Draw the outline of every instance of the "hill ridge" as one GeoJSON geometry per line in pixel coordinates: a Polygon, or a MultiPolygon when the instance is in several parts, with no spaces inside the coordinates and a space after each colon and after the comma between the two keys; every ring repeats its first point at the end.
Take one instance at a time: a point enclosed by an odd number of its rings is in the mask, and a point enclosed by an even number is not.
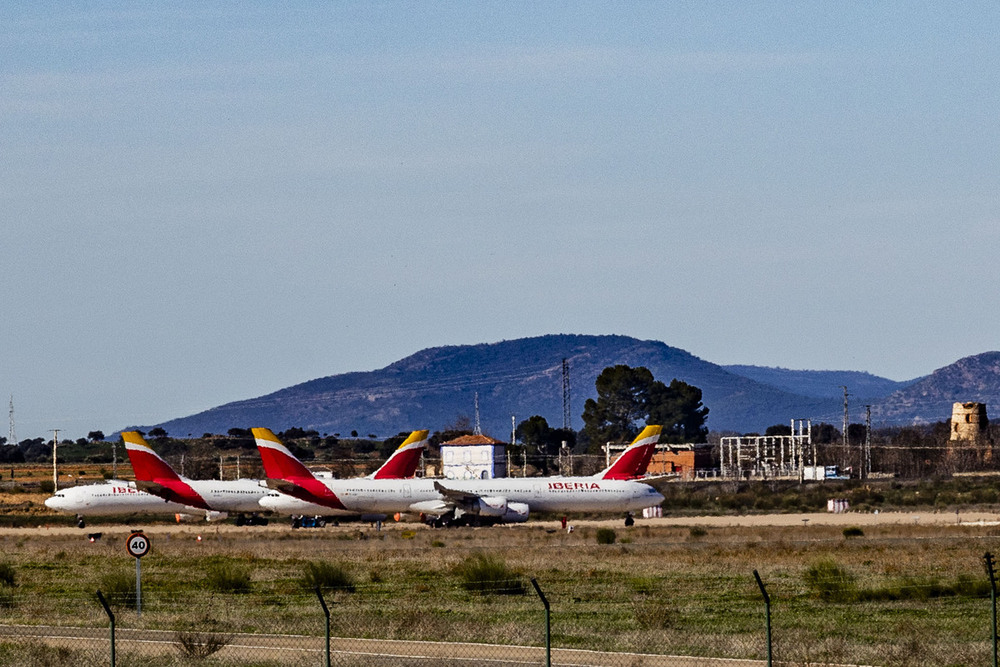
{"type": "MultiPolygon", "coordinates": [[[[383,437],[416,428],[444,429],[474,415],[474,394],[478,392],[482,430],[504,440],[510,434],[512,414],[517,422],[538,414],[555,427],[562,427],[562,359],[569,360],[571,428],[580,429],[584,401],[595,396],[594,380],[605,367],[618,364],[647,367],[659,381],[679,379],[703,389],[703,403],[709,408],[708,427],[714,431],[761,432],[768,426],[801,417],[838,424],[842,416],[842,384],[867,387],[868,397],[852,388],[851,393],[871,401],[879,418],[899,423],[934,413],[936,422],[950,417],[950,402],[943,413],[941,396],[965,396],[961,384],[930,393],[924,383],[934,378],[953,378],[951,373],[932,375],[901,383],[860,371],[795,371],[742,365],[720,366],[663,342],[620,335],[548,334],[540,336],[469,345],[450,345],[421,349],[380,369],[318,377],[260,396],[224,404],[198,413],[157,424],[173,435],[224,433],[231,427],[268,426],[278,431],[295,426],[330,434],[355,432],[383,437]],[[919,387],[939,398],[931,403],[912,398],[919,387]],[[838,393],[829,387],[836,380],[838,393]]],[[[986,382],[981,392],[963,400],[1000,401],[999,384],[986,382]]],[[[969,366],[962,378],[991,367],[989,362],[972,362],[983,354],[959,360],[969,366]]],[[[995,365],[1000,365],[1000,353],[984,353],[996,356],[995,365]]]]}

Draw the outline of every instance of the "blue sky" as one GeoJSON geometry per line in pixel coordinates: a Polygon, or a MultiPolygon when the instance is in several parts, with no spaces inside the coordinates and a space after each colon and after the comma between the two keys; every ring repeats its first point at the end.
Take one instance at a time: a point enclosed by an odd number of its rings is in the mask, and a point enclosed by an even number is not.
{"type": "Polygon", "coordinates": [[[14,396],[18,438],[47,436],[54,427],[71,437],[174,418],[325,375],[379,368],[426,347],[487,342],[551,333],[621,334],[664,341],[713,362],[867,371],[899,380],[921,376],[964,356],[997,349],[996,252],[1000,245],[1000,40],[1000,6],[993,3],[318,3],[52,3],[7,3],[0,11],[0,208],[4,221],[0,253],[0,397],[14,396]]]}

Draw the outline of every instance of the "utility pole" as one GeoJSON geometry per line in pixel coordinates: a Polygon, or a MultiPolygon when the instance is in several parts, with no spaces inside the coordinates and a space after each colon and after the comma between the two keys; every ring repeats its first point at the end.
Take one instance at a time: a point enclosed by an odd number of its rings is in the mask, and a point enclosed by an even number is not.
{"type": "Polygon", "coordinates": [[[511,414],[511,432],[510,453],[506,457],[506,475],[509,479],[511,475],[511,459],[514,453],[514,449],[516,444],[516,420],[515,415],[511,414]]]}
{"type": "Polygon", "coordinates": [[[51,429],[54,435],[53,440],[53,478],[54,492],[58,490],[57,456],[58,435],[59,429],[51,429]]]}

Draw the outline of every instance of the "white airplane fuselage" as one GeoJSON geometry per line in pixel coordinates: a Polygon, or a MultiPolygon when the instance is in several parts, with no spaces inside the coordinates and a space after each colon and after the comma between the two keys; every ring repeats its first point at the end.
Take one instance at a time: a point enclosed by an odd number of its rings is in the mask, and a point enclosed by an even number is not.
{"type": "Polygon", "coordinates": [[[57,511],[88,516],[138,513],[171,515],[180,513],[191,514],[202,514],[205,510],[181,504],[166,501],[161,498],[138,489],[133,482],[119,481],[110,481],[105,483],[71,487],[60,490],[44,501],[46,506],[57,511]]]}
{"type": "Polygon", "coordinates": [[[218,511],[236,513],[244,512],[251,513],[263,511],[259,501],[271,491],[262,480],[244,479],[231,480],[184,480],[193,490],[197,492],[213,511],[218,511]]]}
{"type": "MultiPolygon", "coordinates": [[[[322,481],[339,499],[345,513],[396,512],[418,511],[432,513],[453,508],[455,494],[526,505],[534,512],[619,512],[634,511],[660,504],[665,498],[650,485],[630,480],[610,480],[591,477],[546,477],[542,478],[498,478],[487,480],[412,479],[392,480],[351,479],[322,481]],[[439,492],[436,484],[446,489],[446,493],[439,492]]],[[[336,514],[329,506],[272,493],[259,501],[262,506],[281,513],[300,514],[317,513],[336,514]]]]}

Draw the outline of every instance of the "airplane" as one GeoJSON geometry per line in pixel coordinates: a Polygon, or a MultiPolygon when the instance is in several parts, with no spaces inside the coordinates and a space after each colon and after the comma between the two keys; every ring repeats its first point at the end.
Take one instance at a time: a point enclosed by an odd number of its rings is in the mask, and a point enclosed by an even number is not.
{"type": "Polygon", "coordinates": [[[166,502],[159,497],[138,489],[135,483],[121,480],[111,480],[106,482],[62,489],[44,501],[46,506],[56,511],[77,514],[77,527],[86,528],[85,516],[139,514],[156,514],[182,516],[204,514],[206,520],[210,521],[226,518],[226,513],[206,510],[176,502],[166,502]]]}
{"type": "MultiPolygon", "coordinates": [[[[469,522],[476,524],[526,521],[530,512],[583,512],[614,511],[629,512],[660,504],[665,498],[649,485],[636,481],[645,471],[662,430],[662,426],[648,425],[608,469],[588,477],[500,478],[484,480],[446,480],[421,479],[405,480],[377,479],[324,480],[314,476],[267,428],[253,428],[252,432],[261,455],[269,486],[308,503],[324,508],[326,514],[336,515],[375,512],[397,513],[418,512],[423,516],[433,516],[435,525],[469,522]]],[[[267,508],[277,503],[273,496],[261,499],[261,505],[267,508]]]]}
{"type": "MultiPolygon", "coordinates": [[[[296,484],[285,484],[282,479],[268,480],[268,484],[273,490],[259,502],[263,508],[281,514],[295,517],[316,516],[359,516],[358,512],[337,509],[321,504],[310,502],[308,495],[301,494],[296,484]]],[[[429,430],[412,431],[381,467],[362,479],[375,480],[403,479],[413,477],[428,439],[429,430]]],[[[312,477],[319,479],[333,479],[311,471],[301,464],[294,468],[294,473],[301,478],[312,477]]],[[[361,520],[381,520],[385,518],[385,513],[360,513],[361,520]]],[[[262,429],[268,433],[270,438],[278,440],[268,429],[262,429]]],[[[302,525],[293,520],[293,528],[302,525]]]]}
{"type": "Polygon", "coordinates": [[[267,520],[257,515],[262,509],[258,501],[270,491],[262,480],[245,479],[229,480],[193,480],[177,474],[168,463],[151,448],[138,431],[127,431],[121,433],[136,479],[136,487],[167,501],[216,512],[237,513],[237,525],[266,525],[267,520]]]}

